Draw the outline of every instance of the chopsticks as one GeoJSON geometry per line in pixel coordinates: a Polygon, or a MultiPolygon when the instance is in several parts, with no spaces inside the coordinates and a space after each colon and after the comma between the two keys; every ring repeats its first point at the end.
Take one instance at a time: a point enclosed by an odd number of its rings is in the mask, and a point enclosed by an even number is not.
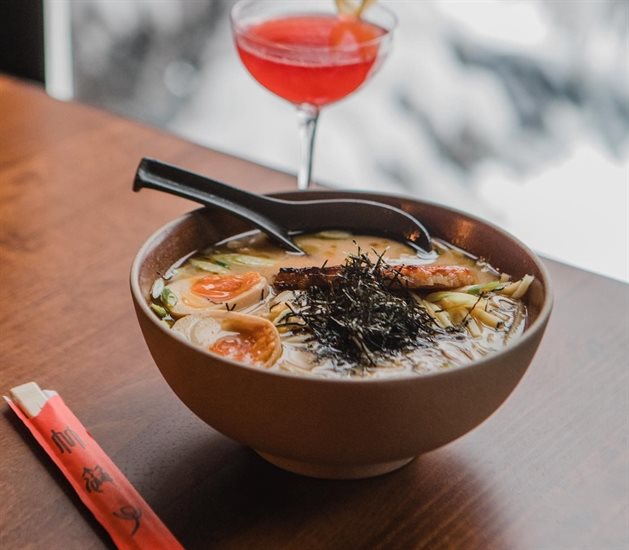
{"type": "Polygon", "coordinates": [[[42,389],[33,381],[10,389],[10,397],[4,397],[9,406],[26,426],[70,483],[82,501],[108,532],[118,548],[123,549],[179,550],[183,548],[137,491],[93,438],[56,392],[42,389]]]}

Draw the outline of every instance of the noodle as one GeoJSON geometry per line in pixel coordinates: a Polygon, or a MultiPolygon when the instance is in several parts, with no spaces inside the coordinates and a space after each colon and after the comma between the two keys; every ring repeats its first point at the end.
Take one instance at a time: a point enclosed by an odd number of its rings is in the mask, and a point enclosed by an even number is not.
{"type": "Polygon", "coordinates": [[[266,345],[280,346],[280,355],[262,368],[320,377],[386,377],[432,372],[467,364],[499,349],[523,331],[526,321],[526,306],[522,300],[534,279],[530,274],[517,281],[468,253],[436,238],[431,254],[418,255],[402,244],[381,238],[336,232],[295,237],[299,246],[308,252],[308,256],[294,256],[277,247],[259,233],[237,236],[177,263],[167,276],[156,280],[151,292],[151,307],[158,316],[191,342],[215,353],[227,348],[231,357],[248,363],[249,349],[259,350],[266,345]],[[199,319],[211,318],[215,328],[202,331],[203,323],[199,324],[194,337],[188,336],[182,320],[191,315],[199,319]],[[239,329],[235,331],[229,321],[232,310],[239,313],[239,329]],[[248,328],[248,318],[260,320],[248,328]],[[263,330],[265,341],[256,341],[263,330]]]}

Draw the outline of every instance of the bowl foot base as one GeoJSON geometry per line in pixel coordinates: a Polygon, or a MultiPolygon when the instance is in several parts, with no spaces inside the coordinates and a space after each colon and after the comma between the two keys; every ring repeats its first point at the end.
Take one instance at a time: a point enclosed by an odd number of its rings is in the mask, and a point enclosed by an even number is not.
{"type": "Polygon", "coordinates": [[[416,457],[411,457],[392,461],[370,464],[327,464],[304,462],[274,455],[254,449],[257,454],[270,463],[284,470],[306,476],[323,479],[357,479],[373,477],[385,474],[401,468],[410,462],[416,457]]]}

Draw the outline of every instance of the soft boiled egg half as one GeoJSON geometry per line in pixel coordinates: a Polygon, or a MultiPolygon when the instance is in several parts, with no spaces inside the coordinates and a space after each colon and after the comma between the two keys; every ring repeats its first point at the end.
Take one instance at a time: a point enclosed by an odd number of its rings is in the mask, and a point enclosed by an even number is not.
{"type": "Polygon", "coordinates": [[[253,271],[239,274],[210,274],[179,279],[169,284],[165,287],[172,299],[167,300],[167,307],[174,318],[219,309],[240,310],[256,303],[268,295],[269,287],[267,280],[258,273],[253,271]]]}
{"type": "Polygon", "coordinates": [[[211,352],[233,360],[256,366],[271,367],[283,352],[278,332],[274,325],[268,320],[255,316],[223,310],[185,316],[173,324],[172,330],[189,342],[211,352]]]}

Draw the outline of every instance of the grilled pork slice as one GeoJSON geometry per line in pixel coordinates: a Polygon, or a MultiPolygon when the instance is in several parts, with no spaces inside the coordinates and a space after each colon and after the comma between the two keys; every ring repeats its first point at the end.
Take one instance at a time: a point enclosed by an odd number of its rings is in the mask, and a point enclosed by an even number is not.
{"type": "Polygon", "coordinates": [[[331,267],[286,268],[281,268],[275,278],[273,284],[276,290],[303,290],[315,286],[326,287],[331,285],[335,279],[339,277],[343,267],[339,266],[331,267]]]}
{"type": "MultiPolygon", "coordinates": [[[[467,285],[474,284],[476,280],[474,273],[470,268],[459,266],[431,265],[405,265],[401,264],[391,266],[381,269],[381,275],[405,287],[412,289],[452,289],[467,285]]],[[[343,266],[332,266],[330,267],[289,268],[281,268],[274,281],[273,285],[278,290],[304,290],[313,286],[319,286],[323,287],[331,285],[342,275],[343,266]]]]}
{"type": "Polygon", "coordinates": [[[405,265],[404,264],[391,266],[383,271],[383,276],[393,279],[398,277],[402,285],[412,289],[452,289],[467,285],[473,284],[477,281],[473,270],[467,267],[459,266],[435,265],[405,265]]]}

